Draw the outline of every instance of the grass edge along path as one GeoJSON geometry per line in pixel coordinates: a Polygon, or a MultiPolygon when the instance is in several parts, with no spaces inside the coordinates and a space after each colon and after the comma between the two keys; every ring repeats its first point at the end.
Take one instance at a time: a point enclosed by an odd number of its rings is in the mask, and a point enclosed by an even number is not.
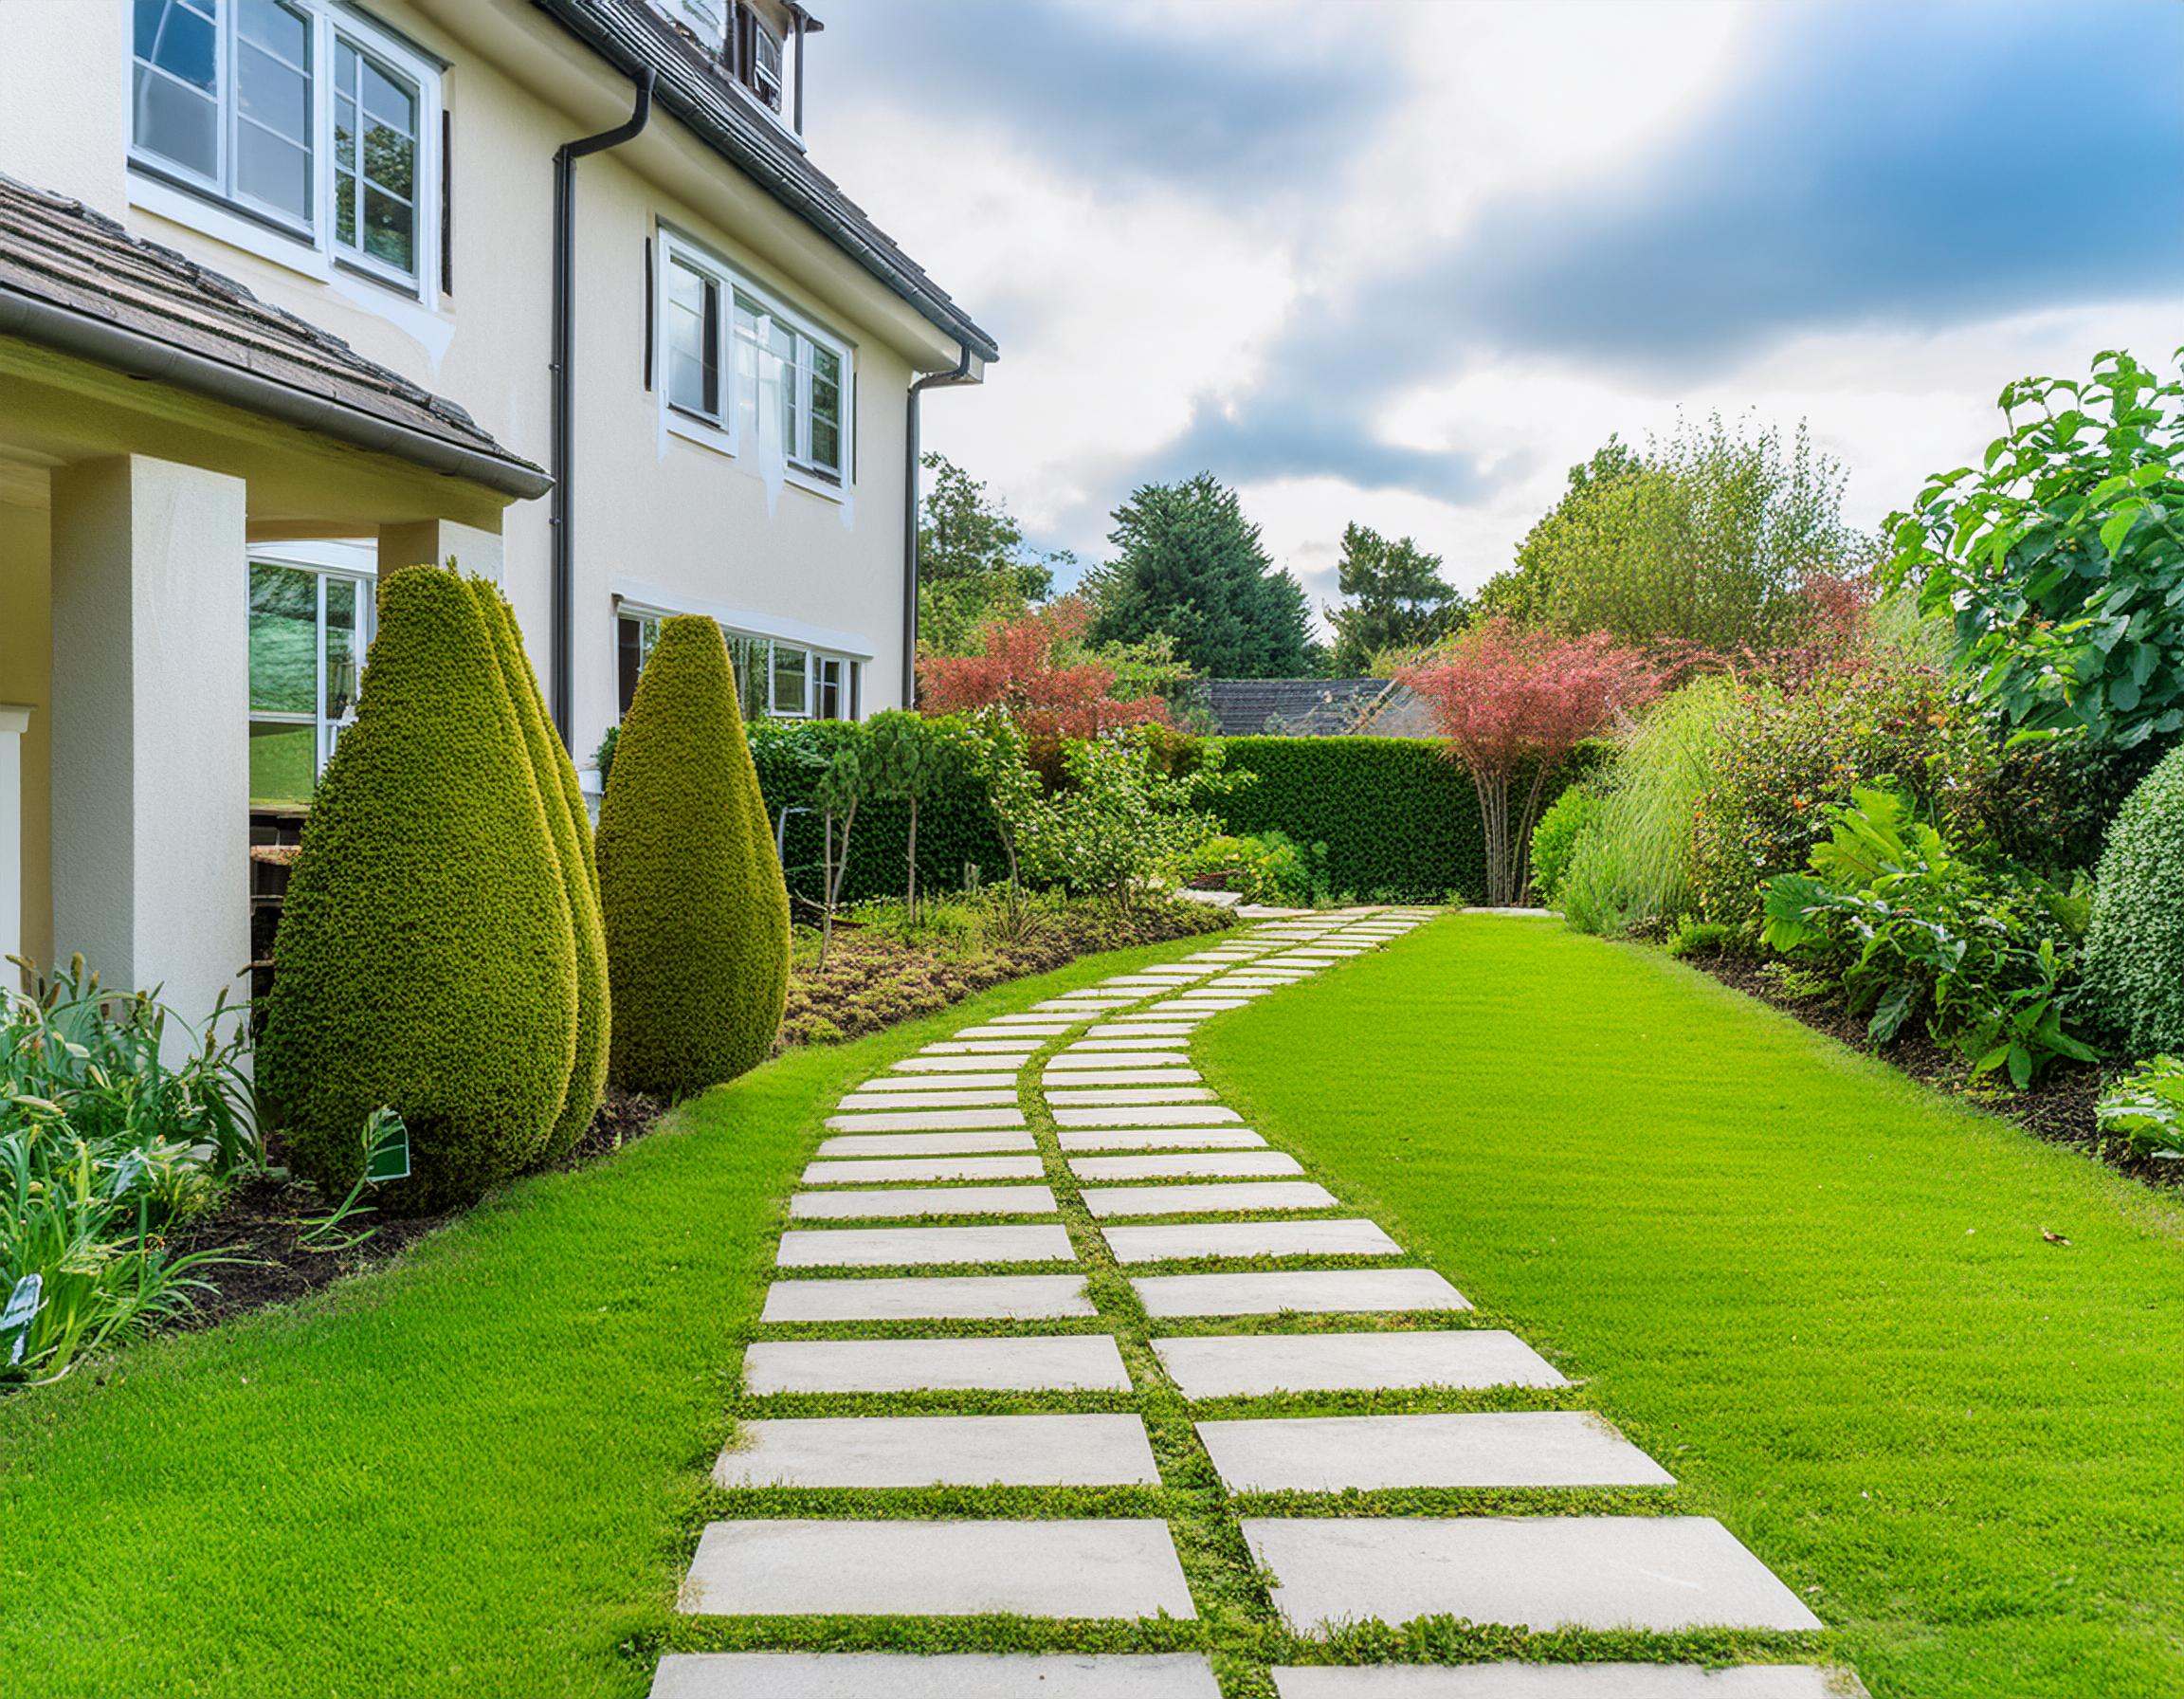
{"type": "Polygon", "coordinates": [[[138,1343],[51,1387],[0,1400],[0,1683],[11,1699],[352,1695],[633,1695],[645,1692],[682,1568],[703,1472],[725,1437],[740,1337],[767,1285],[789,1187],[845,1086],[952,1030],[1138,965],[1166,962],[1228,935],[1210,934],[1082,959],[847,1045],[793,1050],[672,1112],[656,1132],[591,1168],[519,1179],[383,1269],[217,1328],[138,1343]]]}
{"type": "Polygon", "coordinates": [[[1465,917],[1442,921],[1399,948],[1217,1022],[1194,1049],[1202,1073],[1253,1124],[1583,1384],[1590,1402],[1677,1473],[1693,1507],[1719,1517],[1830,1623],[1829,1651],[1856,1668],[1877,1699],[2150,1698],[2184,1691],[2184,1205],[1925,1087],[1652,951],[1579,937],[1544,922],[1465,917]]]}

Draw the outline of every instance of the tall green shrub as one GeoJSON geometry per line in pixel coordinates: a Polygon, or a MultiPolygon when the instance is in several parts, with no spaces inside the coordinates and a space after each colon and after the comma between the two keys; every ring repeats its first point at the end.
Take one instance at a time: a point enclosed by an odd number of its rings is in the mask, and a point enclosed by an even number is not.
{"type": "Polygon", "coordinates": [[[2170,753],[2130,796],[2113,824],[2100,867],[2084,964],[2087,993],[2097,1015],[2123,1041],[2129,1056],[2141,1057],[2184,1048],[2184,747],[2170,753]]]}
{"type": "Polygon", "coordinates": [[[487,623],[465,583],[452,571],[415,566],[382,580],[378,633],[371,649],[355,722],[342,736],[318,789],[291,879],[277,946],[277,974],[257,1054],[258,1078],[284,1132],[290,1164],[337,1197],[362,1171],[364,1122],[376,1107],[394,1108],[409,1130],[410,1175],[379,1188],[378,1205],[395,1212],[429,1210],[473,1197],[541,1155],[564,1105],[576,1046],[577,990],[573,924],[542,800],[487,623]]]}
{"type": "Polygon", "coordinates": [[[705,617],[679,616],[664,620],[618,740],[602,805],[596,849],[613,1010],[610,1076],[625,1087],[670,1096],[695,1091],[745,1072],[769,1053],[785,1004],[789,945],[789,900],[740,716],[727,650],[718,627],[705,617]]]}
{"type": "Polygon", "coordinates": [[[562,1108],[542,1154],[549,1160],[565,1156],[583,1137],[602,1101],[607,1075],[610,1037],[610,988],[590,820],[572,759],[550,722],[542,694],[525,654],[515,612],[496,586],[484,578],[471,580],[471,589],[494,639],[502,680],[521,727],[570,907],[577,994],[575,1051],[562,1108]]]}

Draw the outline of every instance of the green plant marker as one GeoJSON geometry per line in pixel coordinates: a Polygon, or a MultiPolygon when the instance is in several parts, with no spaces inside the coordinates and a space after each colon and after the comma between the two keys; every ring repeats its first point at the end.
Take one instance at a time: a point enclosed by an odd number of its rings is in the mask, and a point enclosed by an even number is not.
{"type": "Polygon", "coordinates": [[[365,1178],[374,1184],[406,1178],[410,1175],[410,1153],[407,1127],[398,1117],[389,1117],[385,1129],[373,1142],[367,1158],[365,1178]]]}
{"type": "Polygon", "coordinates": [[[21,1363],[26,1349],[29,1328],[39,1311],[42,1296],[42,1275],[34,1272],[23,1277],[15,1283],[4,1310],[0,1310],[0,1338],[13,1332],[14,1337],[8,1360],[9,1367],[21,1363]]]}

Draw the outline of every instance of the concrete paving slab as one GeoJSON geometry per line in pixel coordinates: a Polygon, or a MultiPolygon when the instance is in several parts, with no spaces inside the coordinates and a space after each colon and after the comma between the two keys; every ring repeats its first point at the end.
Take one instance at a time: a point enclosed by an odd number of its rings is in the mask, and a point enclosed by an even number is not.
{"type": "Polygon", "coordinates": [[[1265,1147],[1265,1137],[1249,1129],[1221,1126],[1191,1128],[1139,1128],[1064,1129],[1057,1135],[1061,1150],[1068,1152],[1239,1149],[1265,1147]]]}
{"type": "Polygon", "coordinates": [[[1148,1087],[1198,1084],[1201,1077],[1180,1052],[1124,1052],[1060,1054],[1049,1062],[1041,1078],[1044,1085],[1074,1087],[1122,1085],[1148,1087]]]}
{"type": "Polygon", "coordinates": [[[1338,1208],[1338,1200],[1321,1185],[1306,1181],[1256,1182],[1093,1187],[1080,1193],[1090,1214],[1096,1218],[1146,1215],[1265,1211],[1296,1211],[1338,1208]]]}
{"type": "Polygon", "coordinates": [[[1102,1232],[1118,1261],[1125,1264],[1191,1259],[1353,1255],[1359,1256],[1396,1256],[1403,1249],[1370,1219],[1335,1218],[1304,1221],[1220,1223],[1110,1227],[1102,1232]]]}
{"type": "Polygon", "coordinates": [[[1673,1485],[1673,1476],[1593,1413],[1583,1411],[1520,1411],[1204,1421],[1196,1425],[1210,1458],[1228,1490],[1331,1492],[1413,1488],[1562,1488],[1673,1485]]]}
{"type": "Polygon", "coordinates": [[[1172,1061],[1180,1060],[1192,1041],[1189,1031],[1171,1033],[1150,1032],[1132,1028],[1121,1035],[1101,1036],[1101,1029],[1095,1029],[1056,1052],[1054,1060],[1107,1054],[1124,1055],[1129,1054],[1162,1055],[1172,1061]]]}
{"type": "Polygon", "coordinates": [[[1177,1153],[1070,1158],[1069,1166],[1077,1178],[1090,1183],[1180,1178],[1268,1178],[1299,1175],[1303,1171],[1294,1159],[1283,1152],[1245,1150],[1236,1152],[1177,1153]]]}
{"type": "Polygon", "coordinates": [[[1162,1037],[1188,1039],[1195,1030],[1195,1023],[1172,1020],[1096,1024],[1088,1029],[1084,1036],[1088,1040],[1126,1039],[1135,1042],[1141,1039],[1162,1037]]]}
{"type": "Polygon", "coordinates": [[[761,1487],[902,1489],[942,1486],[1070,1486],[1158,1485],[1159,1475],[1141,1419],[1137,1415],[1032,1415],[1004,1416],[864,1416],[751,1420],[738,1423],[735,1442],[718,1456],[711,1477],[721,1488],[761,1487]]]}
{"type": "Polygon", "coordinates": [[[1279,1699],[1862,1699],[1866,1690],[1849,1672],[1800,1665],[1746,1665],[1719,1670],[1674,1664],[1553,1664],[1501,1662],[1457,1666],[1280,1667],[1271,1672],[1279,1699]]]}
{"type": "Polygon", "coordinates": [[[1047,1038],[1070,1032],[1073,1023],[1043,1019],[1029,1025],[1017,1023],[1016,1017],[996,1017],[1011,1021],[1009,1025],[989,1024],[959,1029],[953,1036],[956,1041],[995,1040],[1020,1036],[1047,1038]]]}
{"type": "Polygon", "coordinates": [[[1044,1161],[1036,1155],[1023,1156],[966,1156],[915,1159],[882,1159],[819,1161],[809,1164],[801,1176],[802,1185],[872,1185],[891,1183],[928,1183],[959,1180],[1037,1180],[1045,1178],[1044,1161]]]}
{"type": "Polygon", "coordinates": [[[944,1082],[927,1082],[928,1090],[858,1091],[844,1095],[836,1107],[843,1110],[874,1109],[882,1110],[936,1109],[969,1107],[994,1107],[1013,1105],[1018,1101],[1014,1081],[1010,1076],[1001,1087],[953,1087],[944,1082]]]}
{"type": "Polygon", "coordinates": [[[912,1094],[940,1090],[1013,1089],[1021,1069],[1001,1069],[989,1058],[924,1058],[957,1065],[946,1068],[912,1069],[861,1082],[854,1089],[857,1094],[912,1094]],[[936,1079],[929,1076],[937,1071],[950,1077],[936,1079]]]}
{"type": "Polygon", "coordinates": [[[1708,1517],[1575,1516],[1243,1520],[1244,1534],[1256,1559],[1274,1572],[1273,1604],[1294,1628],[1310,1633],[1330,1622],[1378,1618],[1393,1625],[1431,1614],[1529,1628],[1643,1629],[1665,1633],[1697,1628],[1819,1629],[1820,1620],[1720,1524],[1708,1517]]]}
{"type": "Polygon", "coordinates": [[[1276,1314],[1284,1311],[1335,1314],[1469,1309],[1468,1302],[1440,1275],[1425,1269],[1195,1274],[1139,1277],[1131,1282],[1150,1316],[1276,1314]]]}
{"type": "MultiPolygon", "coordinates": [[[[942,1041],[924,1046],[904,1061],[943,1057],[989,1056],[1009,1057],[1024,1055],[1042,1048],[1044,1041],[1035,1035],[1026,1035],[1021,1037],[942,1041]]],[[[904,1067],[905,1063],[896,1063],[897,1068],[904,1067]]]]}
{"type": "Polygon", "coordinates": [[[1051,1111],[1057,1125],[1077,1127],[1095,1126],[1159,1126],[1206,1125],[1240,1123],[1241,1118],[1235,1110],[1215,1105],[1171,1105],[1056,1107],[1051,1111]]]}
{"type": "Polygon", "coordinates": [[[953,1130],[1018,1127],[1025,1125],[1021,1110],[1012,1106],[839,1114],[828,1117],[826,1125],[835,1130],[871,1132],[895,1131],[953,1130]]]}
{"type": "Polygon", "coordinates": [[[1036,1032],[1049,1028],[1059,1031],[1066,1031],[1071,1022],[1053,1013],[1018,1013],[992,1016],[988,1024],[1004,1031],[1028,1031],[1036,1032]]]}
{"type": "Polygon", "coordinates": [[[1097,1313],[1080,1273],[1044,1275],[927,1277],[919,1276],[776,1281],[769,1288],[761,1320],[771,1323],[823,1322],[919,1319],[1037,1319],[1090,1316],[1097,1313]]]}
{"type": "Polygon", "coordinates": [[[755,1342],[747,1348],[743,1365],[744,1388],[749,1395],[984,1390],[1129,1392],[1132,1382],[1114,1339],[1105,1333],[1008,1338],[755,1342]]]}
{"type": "Polygon", "coordinates": [[[776,1265],[785,1268],[850,1267],[940,1264],[1070,1262],[1075,1256],[1065,1227],[1053,1225],[985,1225],[859,1229],[788,1230],[780,1239],[776,1265]]]}
{"type": "Polygon", "coordinates": [[[688,1614],[755,1616],[816,1614],[951,1616],[999,1614],[1082,1618],[1195,1617],[1194,1605],[1164,1522],[1156,1519],[1059,1521],[789,1519],[708,1524],[677,1604],[688,1614]]]}
{"type": "Polygon", "coordinates": [[[1027,1129],[998,1129],[992,1131],[843,1135],[823,1140],[816,1153],[822,1159],[859,1157],[910,1157],[1035,1150],[1035,1140],[1027,1129]]]}
{"type": "Polygon", "coordinates": [[[793,1219],[845,1219],[895,1217],[1057,1214],[1058,1206],[1050,1189],[1043,1185],[1003,1185],[866,1190],[839,1190],[792,1195],[789,1213],[793,1219]]]}
{"type": "Polygon", "coordinates": [[[1048,1086],[1045,1087],[1045,1098],[1051,1108],[1089,1105],[1130,1106],[1168,1104],[1211,1103],[1217,1095],[1209,1087],[1180,1085],[1143,1087],[1096,1087],[1081,1088],[1048,1086]]]}
{"type": "Polygon", "coordinates": [[[1219,1699],[1219,1688],[1204,1654],[949,1654],[732,1653],[667,1653],[660,1662],[649,1699],[1219,1699]]]}
{"type": "Polygon", "coordinates": [[[1153,1348],[1187,1399],[1340,1390],[1395,1390],[1434,1386],[1472,1388],[1506,1385],[1562,1387],[1568,1380],[1515,1335],[1501,1329],[1183,1337],[1153,1341],[1153,1348]]]}

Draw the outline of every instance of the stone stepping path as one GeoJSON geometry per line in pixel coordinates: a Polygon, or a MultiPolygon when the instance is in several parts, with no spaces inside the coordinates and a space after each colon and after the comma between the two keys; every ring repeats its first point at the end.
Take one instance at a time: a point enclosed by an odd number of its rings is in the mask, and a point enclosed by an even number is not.
{"type": "MultiPolygon", "coordinates": [[[[987,1492],[1165,1492],[1161,1468],[1201,1449],[1226,1492],[1328,1495],[1327,1514],[1244,1518],[1236,1525],[1290,1633],[1440,1614],[1529,1628],[1811,1630],[1808,1608],[1720,1525],[1703,1516],[1576,1514],[1587,1489],[1667,1490],[1673,1477],[1600,1417],[1583,1409],[1432,1409],[1440,1394],[1502,1388],[1568,1393],[1565,1377],[1511,1332],[1465,1324],[1465,1295],[1334,1195],[1214,1098],[1189,1055],[1197,1025],[1386,946],[1433,913],[1403,907],[1269,921],[1180,962],[1137,970],[954,1032],[846,1092],[803,1174],[741,1378],[744,1398],[774,1400],[742,1416],[713,1468],[716,1487],[782,1493],[872,1491],[856,1515],[737,1516],[705,1525],[677,1607],[703,1617],[1019,1617],[1114,1624],[1162,1617],[1186,1629],[1198,1615],[1167,1520],[1152,1515],[980,1513],[987,1492]],[[1344,1513],[1346,1492],[1505,1489],[1574,1496],[1567,1514],[1370,1516],[1344,1513]],[[1386,1391],[1425,1402],[1397,1415],[1285,1412],[1283,1398],[1386,1391]],[[1138,1410],[1174,1409],[1183,1400],[1274,1399],[1231,1415],[1161,1416],[1159,1450],[1138,1410]],[[938,1520],[889,1511],[887,1494],[943,1489],[962,1511],[938,1520]],[[1338,1317],[1419,1317],[1382,1330],[1338,1317]],[[1205,1271],[1119,1273],[1197,1262],[1205,1271]],[[1165,1377],[1165,1405],[1139,1402],[1165,1377]]],[[[995,1650],[932,1655],[773,1651],[667,1654],[652,1699],[1219,1699],[1204,1652],[1091,1655],[995,1650]]],[[[1842,1673],[1807,1667],[1500,1663],[1447,1667],[1286,1668],[1270,1672],[1281,1699],[1818,1699],[1842,1673]]]]}

